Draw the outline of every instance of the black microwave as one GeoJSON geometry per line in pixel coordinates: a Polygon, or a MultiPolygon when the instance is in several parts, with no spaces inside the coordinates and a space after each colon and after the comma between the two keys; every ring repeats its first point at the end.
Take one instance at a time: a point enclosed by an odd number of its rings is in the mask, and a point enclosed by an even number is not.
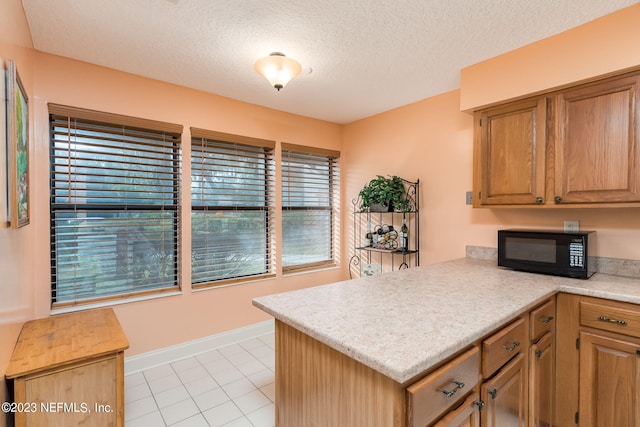
{"type": "Polygon", "coordinates": [[[534,230],[508,229],[498,231],[498,265],[516,270],[576,278],[587,279],[595,272],[594,254],[596,253],[596,233],[592,231],[569,232],[549,230],[534,230]]]}

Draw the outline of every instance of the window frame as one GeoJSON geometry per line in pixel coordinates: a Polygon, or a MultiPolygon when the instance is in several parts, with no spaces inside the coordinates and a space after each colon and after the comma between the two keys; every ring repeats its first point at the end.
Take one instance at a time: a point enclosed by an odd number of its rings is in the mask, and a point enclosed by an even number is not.
{"type": "MultiPolygon", "coordinates": [[[[282,220],[282,227],[284,230],[284,211],[329,211],[331,231],[328,243],[330,248],[331,255],[330,259],[305,263],[295,264],[285,266],[282,260],[282,270],[284,275],[306,272],[310,272],[322,269],[337,267],[339,263],[340,243],[340,201],[341,194],[340,181],[340,151],[281,142],[281,158],[280,163],[282,171],[285,169],[286,153],[291,152],[300,155],[308,155],[322,157],[326,157],[329,168],[327,183],[331,193],[329,198],[330,206],[285,206],[285,173],[281,172],[281,184],[282,200],[281,204],[282,220]]],[[[284,258],[285,248],[285,241],[282,237],[281,251],[284,258]]]]}
{"type": "MultiPolygon", "coordinates": [[[[180,210],[181,200],[181,142],[183,126],[164,122],[56,104],[48,103],[49,140],[49,196],[50,210],[51,286],[50,303],[53,310],[88,306],[97,304],[108,305],[142,297],[172,293],[180,290],[181,252],[180,244],[181,226],[180,210]],[[100,211],[137,212],[172,212],[171,221],[172,263],[172,285],[166,286],[159,283],[157,288],[132,289],[133,285],[126,290],[109,294],[86,297],[75,293],[71,299],[59,301],[58,297],[59,277],[59,256],[57,238],[60,231],[56,225],[57,214],[84,212],[88,214],[100,211]],[[172,195],[170,204],[163,202],[159,204],[139,205],[128,207],[126,203],[111,203],[107,204],[91,203],[59,203],[56,184],[57,166],[71,165],[71,163],[57,163],[54,158],[56,140],[54,130],[54,117],[68,119],[68,130],[73,119],[103,129],[114,129],[121,128],[123,132],[140,132],[169,138],[167,148],[171,154],[164,160],[169,161],[170,168],[172,195]]],[[[123,140],[128,148],[139,146],[123,140]]],[[[70,182],[69,189],[74,188],[70,185],[77,181],[70,182]]],[[[118,156],[115,150],[111,155],[118,156]]],[[[69,132],[69,142],[72,137],[69,132]]]]}
{"type": "MultiPolygon", "coordinates": [[[[192,264],[188,265],[192,272],[191,283],[192,289],[206,289],[267,279],[275,277],[275,263],[276,249],[275,228],[276,228],[274,211],[275,199],[275,141],[221,132],[199,128],[191,127],[191,176],[190,183],[193,192],[194,160],[194,145],[199,144],[204,144],[208,141],[213,144],[227,144],[231,147],[236,146],[242,146],[263,149],[265,155],[263,176],[264,180],[264,204],[259,206],[241,205],[226,206],[220,205],[194,206],[193,201],[193,193],[191,194],[190,209],[192,221],[194,212],[239,211],[265,211],[265,257],[264,261],[265,271],[261,273],[242,275],[225,278],[212,279],[194,282],[192,264]]],[[[192,257],[193,255],[193,222],[191,227],[192,257]]]]}

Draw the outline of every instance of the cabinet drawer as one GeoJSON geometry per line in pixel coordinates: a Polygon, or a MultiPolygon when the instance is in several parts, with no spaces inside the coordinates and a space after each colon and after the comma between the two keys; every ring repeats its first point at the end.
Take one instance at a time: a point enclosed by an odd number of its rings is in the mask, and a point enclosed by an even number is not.
{"type": "Polygon", "coordinates": [[[482,374],[484,378],[489,378],[493,373],[507,362],[524,348],[528,347],[528,331],[525,318],[520,318],[499,331],[490,337],[484,340],[482,344],[482,374]]]}
{"type": "Polygon", "coordinates": [[[478,347],[473,347],[447,364],[407,388],[407,406],[408,426],[413,427],[423,427],[430,423],[447,411],[450,407],[458,402],[479,383],[478,367],[479,363],[479,351],[478,347]]]}
{"type": "Polygon", "coordinates": [[[636,337],[640,337],[640,306],[632,304],[612,301],[588,298],[582,297],[580,303],[580,325],[586,326],[631,336],[636,337]]]}
{"type": "Polygon", "coordinates": [[[532,342],[537,340],[548,332],[552,332],[555,330],[556,308],[555,298],[547,302],[531,311],[530,318],[530,333],[532,342]]]}

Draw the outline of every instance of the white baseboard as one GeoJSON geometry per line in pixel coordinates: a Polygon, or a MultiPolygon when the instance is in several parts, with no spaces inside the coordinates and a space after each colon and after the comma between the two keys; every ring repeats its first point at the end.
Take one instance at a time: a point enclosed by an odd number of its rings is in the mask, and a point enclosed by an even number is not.
{"type": "Polygon", "coordinates": [[[275,328],[273,319],[259,323],[209,336],[195,340],[164,348],[125,358],[124,365],[125,375],[136,373],[157,366],[173,362],[218,348],[226,346],[270,333],[274,332],[275,328]]]}

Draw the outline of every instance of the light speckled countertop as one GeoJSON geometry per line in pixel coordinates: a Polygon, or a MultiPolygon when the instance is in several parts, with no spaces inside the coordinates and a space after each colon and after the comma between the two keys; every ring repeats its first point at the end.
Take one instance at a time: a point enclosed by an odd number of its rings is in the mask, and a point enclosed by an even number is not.
{"type": "Polygon", "coordinates": [[[518,315],[534,307],[547,297],[559,291],[631,302],[640,303],[640,280],[597,273],[588,280],[572,279],[518,272],[499,268],[491,261],[465,258],[451,261],[279,294],[256,298],[253,304],[283,322],[400,383],[404,383],[501,326],[518,315]]]}

